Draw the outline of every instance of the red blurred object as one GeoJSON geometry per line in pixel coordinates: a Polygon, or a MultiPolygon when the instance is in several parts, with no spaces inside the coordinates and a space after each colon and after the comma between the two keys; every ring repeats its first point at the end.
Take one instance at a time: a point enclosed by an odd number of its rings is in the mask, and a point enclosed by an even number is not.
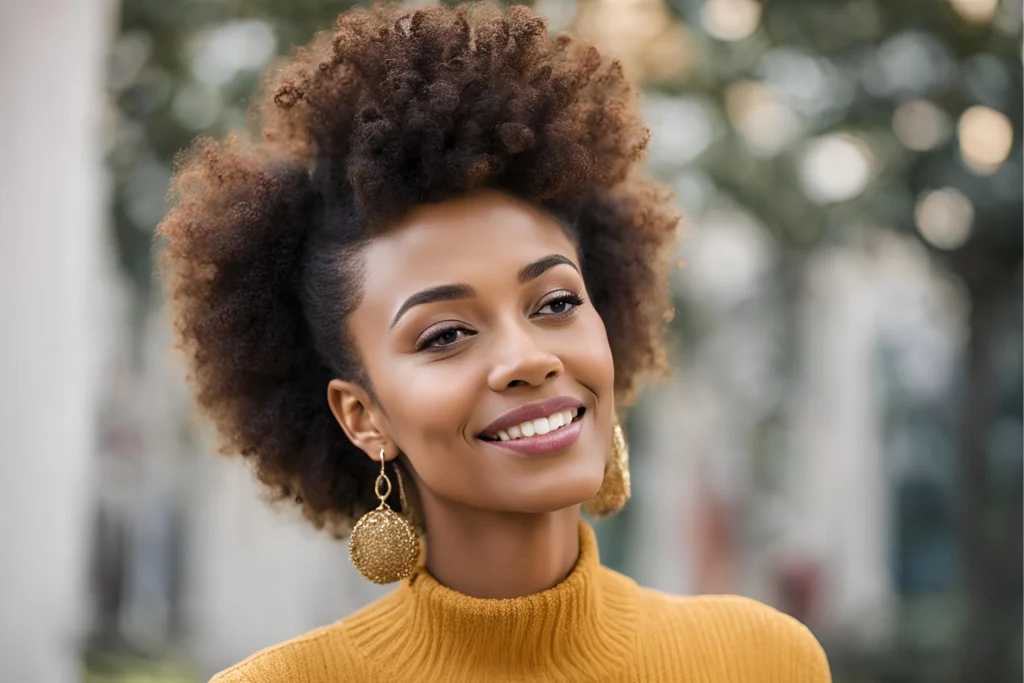
{"type": "Polygon", "coordinates": [[[779,576],[779,608],[806,624],[813,623],[818,615],[823,575],[820,562],[806,558],[791,558],[784,563],[779,576]]]}

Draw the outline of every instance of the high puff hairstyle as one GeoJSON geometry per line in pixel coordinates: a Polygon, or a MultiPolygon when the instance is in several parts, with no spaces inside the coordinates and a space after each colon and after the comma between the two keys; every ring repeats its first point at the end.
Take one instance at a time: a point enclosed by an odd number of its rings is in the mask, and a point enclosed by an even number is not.
{"type": "Polygon", "coordinates": [[[173,306],[176,337],[188,360],[198,403],[218,427],[223,452],[243,454],[272,493],[296,501],[313,524],[345,536],[354,520],[376,504],[373,487],[377,465],[348,441],[325,400],[328,381],[337,376],[373,389],[346,331],[346,318],[360,302],[363,280],[359,248],[417,205],[441,201],[478,188],[496,188],[552,212],[577,244],[589,297],[605,323],[614,360],[617,400],[628,401],[639,376],[663,369],[662,339],[669,308],[661,250],[673,241],[678,218],[667,191],[632,172],[646,150],[649,134],[637,115],[637,91],[626,82],[619,62],[603,58],[593,46],[567,35],[549,36],[545,21],[521,6],[502,11],[489,6],[435,7],[413,10],[380,5],[343,13],[335,27],[294,52],[278,75],[267,81],[254,109],[252,134],[220,141],[200,140],[178,158],[171,190],[173,208],[159,227],[161,268],[173,306]]]}

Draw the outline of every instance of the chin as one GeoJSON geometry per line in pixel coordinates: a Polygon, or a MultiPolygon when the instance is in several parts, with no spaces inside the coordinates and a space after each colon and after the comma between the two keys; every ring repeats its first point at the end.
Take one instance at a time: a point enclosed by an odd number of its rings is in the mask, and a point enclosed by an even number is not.
{"type": "Polygon", "coordinates": [[[556,482],[550,488],[542,489],[531,487],[515,498],[514,510],[522,512],[539,514],[555,512],[579,505],[589,500],[596,494],[600,487],[603,479],[603,468],[596,477],[589,473],[584,476],[576,477],[568,480],[564,478],[556,482]]]}

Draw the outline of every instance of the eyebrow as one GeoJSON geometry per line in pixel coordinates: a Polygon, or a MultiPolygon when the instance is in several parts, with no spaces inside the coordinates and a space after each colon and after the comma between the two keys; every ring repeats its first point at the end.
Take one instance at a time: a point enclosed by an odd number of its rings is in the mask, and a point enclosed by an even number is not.
{"type": "Polygon", "coordinates": [[[443,285],[426,289],[416,293],[405,300],[392,321],[391,328],[394,328],[402,316],[410,309],[416,306],[435,302],[461,300],[472,298],[476,296],[475,290],[471,286],[462,284],[443,285]]]}
{"type": "MultiPolygon", "coordinates": [[[[466,284],[448,284],[434,287],[419,291],[405,300],[392,321],[390,328],[394,328],[405,313],[415,306],[445,301],[465,300],[477,296],[474,288],[466,284]]],[[[559,265],[568,265],[579,273],[578,267],[567,257],[557,254],[552,254],[531,262],[519,270],[517,274],[518,284],[523,285],[539,277],[548,270],[559,265]]]]}
{"type": "Polygon", "coordinates": [[[548,270],[558,265],[564,264],[570,266],[579,273],[579,270],[575,263],[565,256],[558,254],[552,254],[534,261],[520,269],[517,275],[517,280],[521,286],[537,278],[548,270]]]}

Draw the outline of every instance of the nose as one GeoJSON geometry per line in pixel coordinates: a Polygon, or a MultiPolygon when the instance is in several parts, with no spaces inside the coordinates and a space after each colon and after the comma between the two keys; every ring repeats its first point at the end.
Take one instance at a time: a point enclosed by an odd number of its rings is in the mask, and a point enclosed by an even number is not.
{"type": "Polygon", "coordinates": [[[531,332],[514,323],[505,326],[500,331],[500,342],[496,344],[497,350],[488,378],[488,384],[493,391],[500,391],[519,386],[540,386],[545,382],[560,375],[564,369],[561,359],[555,354],[539,345],[531,332]]]}

